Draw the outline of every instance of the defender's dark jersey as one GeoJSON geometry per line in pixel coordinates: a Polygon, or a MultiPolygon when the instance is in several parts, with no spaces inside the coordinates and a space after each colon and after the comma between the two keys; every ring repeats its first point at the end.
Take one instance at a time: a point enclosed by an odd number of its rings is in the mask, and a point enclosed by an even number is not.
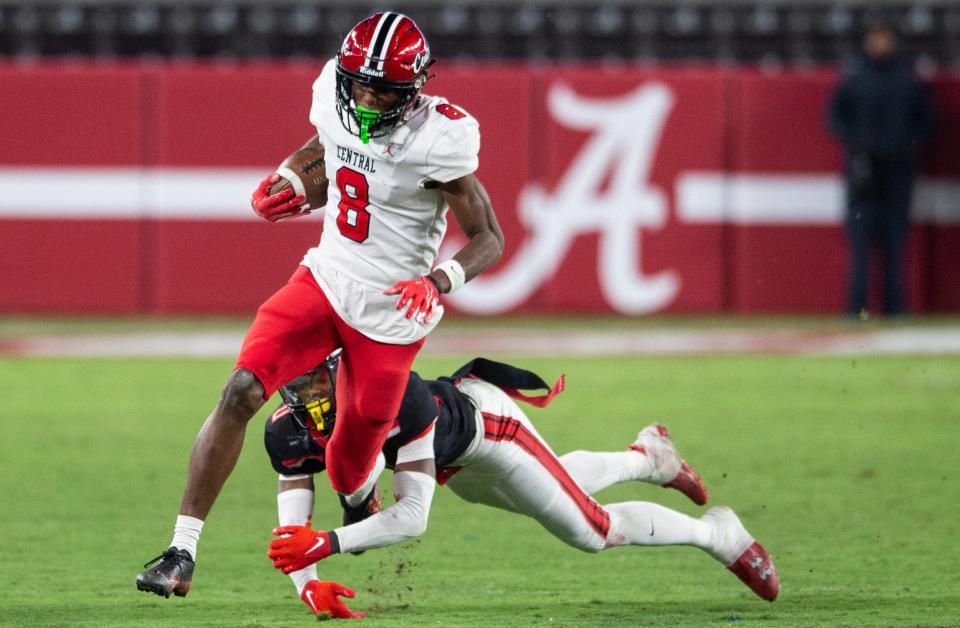
{"type": "MultiPolygon", "coordinates": [[[[438,424],[433,429],[438,430],[443,417],[436,401],[431,394],[426,382],[415,372],[411,372],[399,412],[382,450],[386,460],[386,467],[393,469],[396,463],[398,450],[424,433],[436,418],[438,424]]],[[[434,448],[436,457],[439,443],[436,439],[437,431],[435,435],[434,448]]]]}
{"type": "MultiPolygon", "coordinates": [[[[482,358],[474,358],[449,377],[425,381],[416,372],[411,372],[399,412],[383,448],[387,467],[392,469],[396,463],[398,449],[422,435],[435,418],[434,450],[435,462],[438,469],[451,464],[461,456],[476,436],[477,426],[475,417],[476,409],[471,399],[454,385],[461,377],[475,377],[496,385],[508,395],[540,407],[547,405],[564,387],[563,376],[551,387],[533,372],[482,358]],[[547,389],[548,394],[529,398],[518,390],[547,389]]],[[[300,428],[285,405],[281,405],[265,423],[265,445],[275,471],[285,475],[312,474],[325,470],[325,448],[327,439],[315,431],[307,432],[300,428]]]]}
{"type": "Polygon", "coordinates": [[[425,382],[439,408],[440,418],[437,423],[434,438],[434,451],[437,468],[442,468],[452,463],[461,456],[476,436],[477,426],[475,415],[476,409],[471,399],[457,388],[450,379],[443,378],[439,380],[425,382]]]}
{"type": "MultiPolygon", "coordinates": [[[[420,436],[436,418],[434,441],[434,453],[437,467],[441,467],[454,461],[466,450],[476,434],[475,410],[470,400],[449,381],[424,381],[416,372],[411,372],[399,412],[382,450],[386,460],[386,466],[391,469],[396,465],[398,449],[420,436]]],[[[298,426],[288,408],[282,404],[265,423],[265,445],[273,467],[279,473],[287,475],[314,474],[325,470],[325,448],[327,439],[315,431],[305,432],[298,426]]]]}

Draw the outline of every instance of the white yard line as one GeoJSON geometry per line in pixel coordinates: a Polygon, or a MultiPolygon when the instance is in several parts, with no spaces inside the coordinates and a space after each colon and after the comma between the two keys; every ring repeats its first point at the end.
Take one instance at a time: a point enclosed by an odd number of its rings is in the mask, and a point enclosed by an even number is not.
{"type": "MultiPolygon", "coordinates": [[[[484,331],[437,331],[430,336],[423,350],[424,355],[438,356],[509,355],[581,355],[585,356],[684,355],[760,353],[818,355],[924,354],[960,355],[960,327],[913,328],[906,327],[896,329],[832,332],[793,330],[644,330],[574,331],[554,330],[543,332],[496,329],[484,331]]],[[[90,334],[76,335],[42,335],[0,340],[0,356],[11,357],[57,356],[136,357],[235,357],[244,335],[238,332],[173,332],[161,333],[90,334]]]]}

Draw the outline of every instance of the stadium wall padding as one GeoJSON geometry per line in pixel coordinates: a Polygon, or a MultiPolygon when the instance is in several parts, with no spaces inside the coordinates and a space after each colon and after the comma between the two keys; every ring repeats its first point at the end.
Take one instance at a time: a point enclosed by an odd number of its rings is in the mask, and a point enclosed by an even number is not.
{"type": "MultiPolygon", "coordinates": [[[[471,313],[826,313],[842,311],[846,271],[840,151],[824,130],[824,106],[838,75],[832,70],[766,72],[748,68],[477,64],[439,64],[427,91],[444,95],[479,118],[482,136],[480,177],[489,193],[508,242],[503,260],[446,302],[452,310],[471,313]]],[[[257,182],[314,133],[308,121],[312,82],[322,63],[135,63],[48,62],[0,65],[0,313],[252,313],[293,271],[304,252],[318,240],[322,223],[316,218],[271,224],[255,219],[246,200],[257,182]]],[[[924,152],[908,258],[909,303],[912,311],[960,312],[960,76],[937,76],[932,82],[939,109],[938,139],[924,152]]],[[[449,256],[463,240],[454,226],[440,256],[449,256]]]]}

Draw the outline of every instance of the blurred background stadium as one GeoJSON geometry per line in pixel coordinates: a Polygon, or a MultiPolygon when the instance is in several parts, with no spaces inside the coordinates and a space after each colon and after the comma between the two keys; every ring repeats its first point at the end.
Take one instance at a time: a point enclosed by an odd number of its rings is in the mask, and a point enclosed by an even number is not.
{"type": "MultiPolygon", "coordinates": [[[[652,2],[551,0],[530,2],[456,0],[445,2],[400,0],[390,5],[413,16],[429,36],[435,54],[442,59],[520,60],[525,61],[596,59],[650,62],[691,61],[719,63],[744,62],[792,66],[833,63],[856,51],[864,24],[879,17],[890,20],[902,36],[907,50],[932,67],[960,67],[960,7],[950,1],[916,2],[889,0],[878,2],[797,0],[652,2]]],[[[11,56],[76,55],[107,59],[123,56],[150,58],[258,58],[327,56],[335,52],[346,30],[383,5],[366,2],[336,2],[327,0],[219,2],[212,0],[82,1],[5,0],[0,6],[0,53],[11,56]]]]}
{"type": "MultiPolygon", "coordinates": [[[[422,25],[439,60],[430,88],[471,111],[483,124],[480,178],[486,183],[509,243],[500,265],[447,301],[448,309],[466,314],[612,314],[617,315],[838,314],[843,311],[846,274],[840,146],[826,133],[825,106],[843,65],[859,51],[865,26],[881,18],[890,23],[934,92],[939,112],[935,141],[924,150],[907,261],[908,306],[912,313],[954,313],[960,310],[960,49],[960,6],[953,2],[794,2],[398,2],[422,25]]],[[[313,132],[307,120],[312,80],[350,26],[380,6],[362,2],[14,1],[0,1],[0,228],[2,232],[0,314],[211,314],[248,315],[286,277],[318,235],[318,222],[259,225],[248,208],[248,195],[259,179],[313,132]]]]}

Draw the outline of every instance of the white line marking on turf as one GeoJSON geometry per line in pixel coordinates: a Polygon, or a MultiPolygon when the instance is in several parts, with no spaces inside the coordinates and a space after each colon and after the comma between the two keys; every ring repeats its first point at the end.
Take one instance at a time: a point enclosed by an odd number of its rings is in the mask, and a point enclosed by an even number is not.
{"type": "MultiPolygon", "coordinates": [[[[422,354],[431,356],[564,355],[600,356],[772,353],[812,355],[924,354],[960,355],[960,327],[936,327],[837,332],[820,332],[805,330],[617,330],[582,332],[558,331],[541,332],[495,329],[471,331],[454,330],[434,332],[428,339],[422,354]]],[[[164,333],[59,335],[41,335],[0,340],[0,356],[181,357],[236,357],[244,334],[240,332],[164,333]]]]}

